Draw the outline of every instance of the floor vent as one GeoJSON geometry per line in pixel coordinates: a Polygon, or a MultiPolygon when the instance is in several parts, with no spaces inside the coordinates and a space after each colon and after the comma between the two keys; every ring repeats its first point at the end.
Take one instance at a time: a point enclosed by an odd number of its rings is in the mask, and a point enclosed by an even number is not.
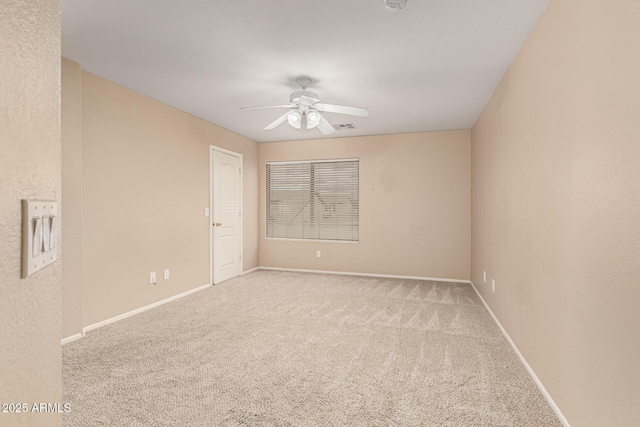
{"type": "Polygon", "coordinates": [[[346,124],[341,124],[333,125],[333,127],[337,130],[349,130],[356,129],[356,126],[352,123],[344,123],[346,124]]]}

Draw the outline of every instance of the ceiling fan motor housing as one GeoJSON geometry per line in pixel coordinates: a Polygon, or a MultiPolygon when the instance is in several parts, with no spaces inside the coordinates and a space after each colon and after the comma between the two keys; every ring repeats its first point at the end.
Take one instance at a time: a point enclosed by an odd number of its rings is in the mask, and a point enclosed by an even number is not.
{"type": "MultiPolygon", "coordinates": [[[[307,97],[312,98],[317,102],[319,99],[317,93],[309,91],[301,90],[299,91],[295,91],[290,94],[290,103],[295,104],[301,101],[302,96],[306,96],[307,97]]],[[[308,104],[311,105],[313,104],[308,104]]]]}
{"type": "Polygon", "coordinates": [[[384,0],[385,2],[385,6],[388,11],[395,12],[403,10],[406,6],[407,2],[407,0],[384,0]]]}

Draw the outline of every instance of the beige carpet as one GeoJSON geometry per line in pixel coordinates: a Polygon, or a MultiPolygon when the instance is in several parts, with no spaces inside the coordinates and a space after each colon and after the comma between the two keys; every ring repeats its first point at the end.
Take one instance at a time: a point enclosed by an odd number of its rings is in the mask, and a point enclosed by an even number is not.
{"type": "Polygon", "coordinates": [[[63,346],[63,402],[71,402],[72,412],[63,416],[63,424],[69,426],[561,426],[557,418],[527,373],[470,285],[300,273],[257,271],[89,333],[86,338],[63,346]]]}

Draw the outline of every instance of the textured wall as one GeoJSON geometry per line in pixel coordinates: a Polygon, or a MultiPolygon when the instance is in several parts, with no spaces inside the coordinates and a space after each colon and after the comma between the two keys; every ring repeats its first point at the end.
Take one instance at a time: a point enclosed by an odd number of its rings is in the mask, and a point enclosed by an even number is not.
{"type": "Polygon", "coordinates": [[[78,64],[63,57],[62,64],[61,122],[62,126],[62,210],[64,219],[63,230],[64,242],[63,253],[65,266],[62,278],[62,337],[66,338],[82,332],[82,152],[81,113],[81,70],[78,64]]]}
{"type": "Polygon", "coordinates": [[[472,131],[472,279],[571,424],[575,426],[636,426],[640,417],[640,332],[640,127],[640,3],[636,0],[552,0],[501,82],[472,131]],[[483,280],[483,271],[496,280],[496,293],[483,280]]]}
{"type": "Polygon", "coordinates": [[[260,266],[273,267],[432,277],[469,280],[470,270],[470,131],[451,131],[365,137],[340,138],[308,141],[269,143],[260,145],[260,266]],[[265,239],[266,186],[266,161],[325,159],[333,158],[360,158],[360,243],[340,243],[265,239]],[[321,250],[322,258],[315,258],[316,250],[321,250]]]}
{"type": "MultiPolygon", "coordinates": [[[[25,279],[21,279],[21,198],[54,199],[60,201],[61,186],[60,98],[60,2],[53,0],[36,0],[30,1],[4,0],[0,9],[0,235],[2,239],[0,246],[0,403],[60,402],[60,316],[61,260],[25,279]]],[[[55,425],[61,421],[59,415],[34,413],[20,414],[0,413],[0,425],[15,426],[55,425]]]]}
{"type": "Polygon", "coordinates": [[[258,262],[257,220],[258,181],[257,170],[258,143],[112,83],[87,72],[82,72],[83,273],[83,321],[86,326],[210,283],[209,242],[210,217],[204,217],[204,208],[209,206],[209,146],[214,145],[243,154],[244,160],[243,188],[244,206],[243,227],[244,270],[256,267],[258,262]],[[149,285],[149,274],[153,270],[158,276],[157,286],[149,285]],[[170,269],[170,280],[162,280],[162,269],[170,269]]]}

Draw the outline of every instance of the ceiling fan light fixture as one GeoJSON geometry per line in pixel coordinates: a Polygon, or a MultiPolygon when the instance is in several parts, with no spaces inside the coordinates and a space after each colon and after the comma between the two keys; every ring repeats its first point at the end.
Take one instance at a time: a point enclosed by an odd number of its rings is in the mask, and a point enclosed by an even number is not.
{"type": "Polygon", "coordinates": [[[320,114],[317,112],[312,110],[312,111],[307,112],[306,116],[307,122],[307,129],[311,129],[317,127],[320,122],[320,114]]]}
{"type": "Polygon", "coordinates": [[[296,111],[293,111],[287,115],[287,119],[290,125],[296,129],[300,129],[301,127],[302,115],[299,111],[295,110],[296,111]]]}

